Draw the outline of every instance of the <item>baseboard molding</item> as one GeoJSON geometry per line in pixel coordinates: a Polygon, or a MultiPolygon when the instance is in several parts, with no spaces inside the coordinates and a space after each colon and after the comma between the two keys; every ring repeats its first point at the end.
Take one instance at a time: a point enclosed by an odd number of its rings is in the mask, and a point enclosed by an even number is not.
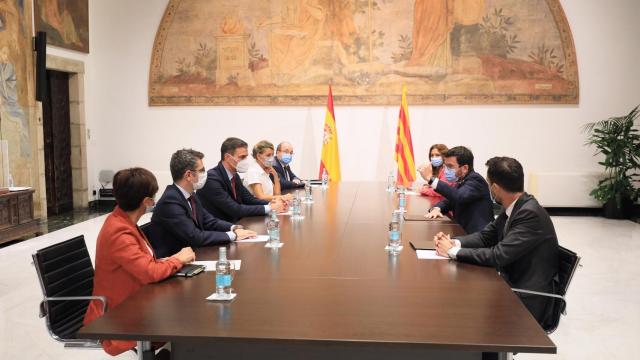
{"type": "MultiPolygon", "coordinates": [[[[586,208],[564,207],[545,207],[550,216],[584,216],[603,217],[603,208],[586,208]]],[[[640,204],[635,204],[633,210],[631,220],[636,222],[640,222],[640,204]]]]}

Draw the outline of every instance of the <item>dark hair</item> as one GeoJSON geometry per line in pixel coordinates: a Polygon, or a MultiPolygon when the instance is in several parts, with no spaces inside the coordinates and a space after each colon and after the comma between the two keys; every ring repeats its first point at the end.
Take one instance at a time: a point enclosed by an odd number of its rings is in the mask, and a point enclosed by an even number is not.
{"type": "Polygon", "coordinates": [[[114,196],[119,207],[125,211],[132,211],[139,208],[143,200],[147,197],[153,198],[158,190],[158,185],[155,176],[149,170],[142,168],[136,167],[118,171],[114,176],[113,181],[113,190],[114,196]]]}
{"type": "Polygon", "coordinates": [[[470,171],[474,169],[473,165],[474,159],[473,153],[467,148],[463,146],[456,146],[456,147],[449,149],[443,157],[455,157],[458,164],[460,166],[468,165],[470,171]]]}
{"type": "Polygon", "coordinates": [[[523,192],[524,190],[524,175],[522,165],[515,159],[507,157],[493,157],[486,162],[486,166],[488,167],[487,176],[490,182],[495,183],[505,190],[512,193],[523,192]]]}
{"type": "Polygon", "coordinates": [[[233,155],[236,149],[239,148],[248,148],[248,144],[244,141],[238,138],[233,137],[229,137],[231,138],[228,138],[222,143],[220,151],[221,151],[221,160],[224,160],[224,155],[228,153],[229,154],[233,155]]]}
{"type": "Polygon", "coordinates": [[[198,161],[204,158],[204,154],[198,151],[191,149],[182,149],[175,152],[172,156],[170,162],[170,169],[173,181],[177,181],[183,178],[186,171],[190,170],[195,171],[195,168],[198,161]]]}
{"type": "Polygon", "coordinates": [[[442,144],[434,144],[430,147],[428,155],[429,159],[431,159],[431,154],[433,150],[433,149],[437,149],[440,153],[442,158],[446,157],[446,156],[448,149],[446,145],[442,144]]]}

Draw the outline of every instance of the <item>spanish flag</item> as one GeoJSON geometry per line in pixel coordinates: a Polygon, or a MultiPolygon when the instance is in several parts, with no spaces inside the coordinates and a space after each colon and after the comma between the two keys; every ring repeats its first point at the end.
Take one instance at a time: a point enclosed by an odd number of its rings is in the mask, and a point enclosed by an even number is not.
{"type": "Polygon", "coordinates": [[[323,134],[323,141],[319,174],[321,178],[323,171],[325,168],[331,181],[341,181],[341,176],[337,132],[334,113],[333,100],[331,86],[329,86],[329,90],[327,102],[327,106],[323,134]]]}
{"type": "Polygon", "coordinates": [[[395,153],[395,158],[398,170],[397,173],[397,184],[408,188],[415,179],[416,169],[414,159],[414,155],[411,136],[408,106],[406,98],[406,86],[403,86],[402,93],[402,98],[398,121],[397,134],[395,153]]]}

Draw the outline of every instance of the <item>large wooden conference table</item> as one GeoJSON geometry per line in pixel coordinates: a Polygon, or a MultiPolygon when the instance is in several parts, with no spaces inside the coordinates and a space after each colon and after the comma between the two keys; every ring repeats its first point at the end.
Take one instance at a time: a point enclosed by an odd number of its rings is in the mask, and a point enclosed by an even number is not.
{"type": "MultiPolygon", "coordinates": [[[[238,294],[234,301],[223,303],[204,300],[215,291],[215,273],[207,272],[191,278],[172,278],[157,284],[145,286],[125,301],[80,331],[79,337],[95,339],[122,339],[143,341],[143,347],[150,341],[171,341],[173,359],[211,359],[226,356],[235,359],[265,358],[298,359],[480,359],[482,352],[498,352],[502,358],[508,353],[555,353],[557,348],[494,269],[444,260],[418,260],[409,243],[410,239],[431,238],[439,231],[462,235],[462,228],[451,222],[405,222],[403,229],[403,251],[395,257],[383,250],[387,242],[388,226],[396,199],[394,194],[386,193],[384,183],[331,183],[328,189],[313,188],[315,204],[303,205],[304,219],[296,221],[281,216],[281,240],[285,245],[277,251],[264,247],[265,243],[240,243],[230,245],[229,259],[242,259],[241,269],[235,273],[232,286],[238,294]]],[[[430,206],[429,198],[408,195],[408,214],[425,213],[430,206]]],[[[254,217],[241,220],[245,227],[266,235],[266,217],[254,217]]],[[[215,260],[219,256],[216,246],[196,250],[198,260],[215,260]]]]}

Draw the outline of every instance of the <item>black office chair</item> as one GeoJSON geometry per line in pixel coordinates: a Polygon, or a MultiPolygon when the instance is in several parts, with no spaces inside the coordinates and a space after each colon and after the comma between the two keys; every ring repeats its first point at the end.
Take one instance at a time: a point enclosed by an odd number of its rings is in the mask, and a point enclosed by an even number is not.
{"type": "Polygon", "coordinates": [[[140,226],[139,227],[141,231],[142,231],[149,241],[151,241],[150,234],[150,229],[151,221],[140,226]]]}
{"type": "Polygon", "coordinates": [[[560,321],[561,315],[566,315],[566,301],[565,297],[574,274],[579,265],[581,257],[574,252],[559,245],[559,271],[554,280],[555,284],[556,294],[546,293],[521,289],[511,289],[517,293],[524,293],[554,298],[552,305],[552,311],[549,318],[541,325],[548,335],[552,333],[557,329],[560,321]]]}
{"type": "Polygon", "coordinates": [[[66,348],[102,349],[98,340],[79,339],[75,336],[83,324],[83,320],[90,300],[98,300],[102,302],[104,311],[106,311],[107,301],[104,296],[92,296],[93,287],[94,271],[83,235],[71,239],[39,250],[32,255],[44,298],[40,305],[40,318],[46,318],[47,328],[52,338],[63,343],[66,348]]]}

